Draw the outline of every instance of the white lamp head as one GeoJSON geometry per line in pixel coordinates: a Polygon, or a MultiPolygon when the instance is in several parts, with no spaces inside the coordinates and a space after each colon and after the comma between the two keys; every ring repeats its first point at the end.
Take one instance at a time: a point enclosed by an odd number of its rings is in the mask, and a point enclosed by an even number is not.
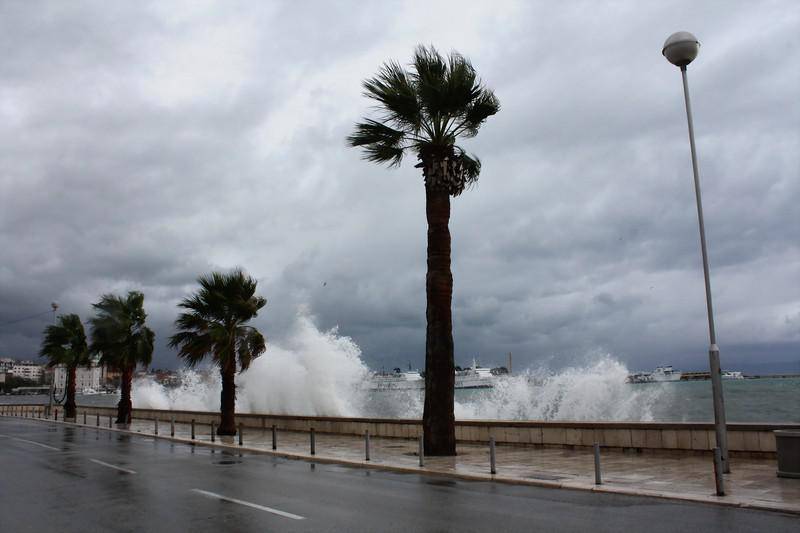
{"type": "Polygon", "coordinates": [[[700,43],[694,35],[685,31],[679,31],[669,36],[665,42],[661,52],[669,62],[679,67],[684,67],[690,63],[697,57],[700,43]]]}

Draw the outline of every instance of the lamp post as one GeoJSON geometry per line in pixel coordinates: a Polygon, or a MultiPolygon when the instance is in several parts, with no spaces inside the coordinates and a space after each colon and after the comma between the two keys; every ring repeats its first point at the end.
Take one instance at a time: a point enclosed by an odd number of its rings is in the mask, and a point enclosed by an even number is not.
{"type": "Polygon", "coordinates": [[[696,58],[699,50],[699,42],[695,36],[688,32],[682,31],[675,33],[668,37],[663,46],[662,53],[669,62],[680,68],[682,76],[694,179],[705,285],[710,344],[709,353],[710,375],[712,383],[712,388],[715,423],[716,444],[721,452],[724,473],[730,473],[727,441],[726,424],[722,385],[719,350],[716,341],[709,270],[698,168],[692,116],[687,77],[687,65],[696,58]]]}
{"type": "MultiPolygon", "coordinates": [[[[55,379],[55,367],[53,367],[53,370],[50,381],[51,381],[49,391],[48,403],[47,412],[48,419],[52,410],[54,393],[55,379]]],[[[53,323],[55,326],[57,317],[56,318],[57,309],[59,308],[59,304],[56,301],[51,302],[51,306],[53,314],[53,323]]]]}

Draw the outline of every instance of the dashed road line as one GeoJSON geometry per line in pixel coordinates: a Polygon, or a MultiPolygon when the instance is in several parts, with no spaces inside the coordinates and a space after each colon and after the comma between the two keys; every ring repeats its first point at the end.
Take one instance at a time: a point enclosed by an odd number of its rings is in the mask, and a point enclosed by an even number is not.
{"type": "Polygon", "coordinates": [[[136,474],[136,472],[132,470],[121,467],[111,464],[95,459],[88,459],[93,463],[110,468],[129,474],[136,474]]]}
{"type": "Polygon", "coordinates": [[[35,445],[43,448],[55,451],[62,451],[61,449],[41,443],[34,441],[29,440],[16,437],[9,437],[17,441],[35,445]]]}
{"type": "Polygon", "coordinates": [[[228,497],[211,492],[194,488],[196,489],[191,489],[191,491],[204,496],[217,499],[224,501],[241,505],[278,515],[283,517],[295,520],[302,520],[306,518],[304,517],[287,512],[261,505],[228,497]]]}

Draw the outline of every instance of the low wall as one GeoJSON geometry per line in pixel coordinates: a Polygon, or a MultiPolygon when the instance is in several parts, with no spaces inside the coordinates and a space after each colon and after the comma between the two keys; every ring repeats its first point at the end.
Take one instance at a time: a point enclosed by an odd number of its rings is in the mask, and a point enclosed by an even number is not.
{"type": "MultiPolygon", "coordinates": [[[[472,443],[486,443],[492,435],[498,444],[527,446],[588,447],[596,443],[607,448],[645,452],[706,453],[712,451],[716,444],[713,423],[613,422],[584,422],[461,420],[456,422],[456,437],[459,442],[472,443]]],[[[273,424],[280,431],[307,431],[312,428],[319,433],[362,435],[367,429],[374,437],[418,438],[421,428],[420,420],[302,416],[256,414],[237,414],[237,422],[248,428],[269,429],[273,424]]],[[[800,429],[800,424],[728,423],[728,444],[730,454],[766,457],[774,457],[776,448],[773,431],[780,429],[800,429]]],[[[176,422],[188,423],[193,419],[199,424],[219,423],[219,413],[192,411],[176,411],[149,409],[134,409],[133,418],[167,421],[174,417],[176,422]]],[[[0,414],[20,413],[35,416],[42,414],[43,405],[1,405],[0,414]]],[[[104,417],[114,415],[117,409],[106,407],[78,406],[78,421],[82,421],[84,411],[90,419],[98,414],[104,417]]]]}

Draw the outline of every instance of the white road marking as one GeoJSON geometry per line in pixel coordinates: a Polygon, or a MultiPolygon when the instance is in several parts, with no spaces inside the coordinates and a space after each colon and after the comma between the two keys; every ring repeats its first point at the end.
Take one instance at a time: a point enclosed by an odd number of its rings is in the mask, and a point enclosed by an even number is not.
{"type": "Polygon", "coordinates": [[[304,517],[283,511],[268,507],[228,497],[211,492],[195,488],[190,491],[212,498],[249,507],[271,513],[287,518],[298,520],[303,520],[304,517]]]}
{"type": "Polygon", "coordinates": [[[110,468],[130,474],[136,474],[136,472],[132,470],[121,467],[114,465],[98,460],[89,458],[89,460],[94,463],[103,466],[110,468]]]}
{"type": "Polygon", "coordinates": [[[55,451],[62,451],[61,449],[44,444],[37,442],[25,439],[23,439],[15,437],[10,437],[14,440],[39,446],[43,448],[55,451]]]}

